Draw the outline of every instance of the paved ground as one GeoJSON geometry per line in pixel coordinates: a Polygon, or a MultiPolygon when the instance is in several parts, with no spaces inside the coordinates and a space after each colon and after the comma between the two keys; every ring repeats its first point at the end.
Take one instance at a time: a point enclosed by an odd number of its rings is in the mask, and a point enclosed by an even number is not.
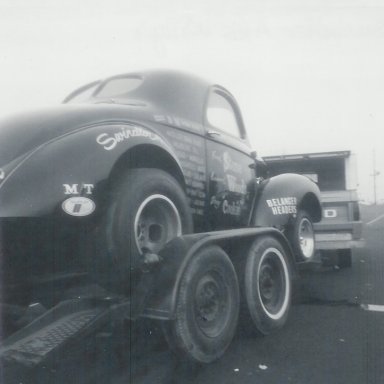
{"type": "MultiPolygon", "coordinates": [[[[384,305],[384,219],[366,227],[365,235],[367,242],[367,248],[354,252],[354,264],[352,269],[340,270],[320,268],[302,273],[299,289],[287,326],[278,333],[267,337],[253,337],[243,324],[229,350],[220,361],[206,366],[192,367],[177,361],[158,340],[156,351],[148,351],[146,356],[133,354],[131,362],[131,383],[190,383],[209,384],[213,382],[222,383],[292,383],[299,384],[384,383],[384,312],[369,311],[362,309],[361,304],[384,305]]],[[[123,383],[126,376],[123,372],[115,383],[123,383]]]]}
{"type": "Polygon", "coordinates": [[[49,383],[54,382],[133,384],[155,383],[161,384],[194,383],[205,384],[246,383],[345,384],[384,383],[384,312],[364,310],[361,305],[384,305],[384,218],[371,222],[384,213],[368,208],[365,212],[365,227],[366,249],[355,251],[352,269],[338,270],[330,268],[317,268],[303,272],[298,285],[288,324],[276,334],[266,337],[256,337],[243,321],[233,342],[224,357],[217,362],[207,365],[190,365],[179,360],[168,349],[157,325],[144,322],[136,323],[129,331],[137,336],[128,342],[128,338],[121,338],[120,348],[116,348],[116,340],[107,333],[101,334],[94,344],[84,347],[84,353],[71,364],[58,364],[58,370],[53,372],[39,371],[24,381],[49,383]]]}
{"type": "MultiPolygon", "coordinates": [[[[361,304],[384,305],[384,218],[365,227],[366,249],[354,251],[354,263],[352,269],[336,270],[329,268],[318,268],[302,273],[295,301],[288,324],[277,334],[266,337],[256,337],[249,332],[243,324],[229,350],[219,362],[205,366],[189,366],[177,360],[164,346],[154,330],[142,338],[139,344],[143,347],[143,343],[152,338],[153,343],[144,354],[132,353],[130,375],[132,383],[197,383],[202,384],[223,383],[292,383],[299,384],[384,383],[384,312],[369,311],[362,309],[361,304]]],[[[365,210],[365,223],[370,222],[382,214],[374,210],[365,210]]],[[[128,372],[123,372],[114,378],[116,383],[124,383],[128,372]]]]}

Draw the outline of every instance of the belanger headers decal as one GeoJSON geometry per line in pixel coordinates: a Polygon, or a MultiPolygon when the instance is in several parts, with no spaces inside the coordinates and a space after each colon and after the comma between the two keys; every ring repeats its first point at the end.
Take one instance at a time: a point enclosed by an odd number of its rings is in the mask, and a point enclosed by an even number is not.
{"type": "Polygon", "coordinates": [[[295,197],[278,197],[280,198],[267,199],[266,202],[269,208],[271,208],[273,215],[295,214],[297,213],[297,198],[295,197]]]}

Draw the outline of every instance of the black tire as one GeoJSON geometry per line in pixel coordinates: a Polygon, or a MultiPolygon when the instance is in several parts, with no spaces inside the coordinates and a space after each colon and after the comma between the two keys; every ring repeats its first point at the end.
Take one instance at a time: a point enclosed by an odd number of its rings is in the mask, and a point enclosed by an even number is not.
{"type": "Polygon", "coordinates": [[[315,235],[312,220],[309,214],[304,210],[300,210],[297,215],[295,222],[291,231],[288,231],[288,237],[295,255],[296,261],[300,262],[307,261],[313,261],[315,254],[315,235]]]}
{"type": "Polygon", "coordinates": [[[338,264],[337,262],[337,264],[340,269],[349,268],[353,267],[352,266],[352,250],[350,249],[341,249],[337,251],[338,264]]]}
{"type": "Polygon", "coordinates": [[[148,252],[157,253],[166,242],[179,235],[192,232],[192,217],[184,191],[176,180],[163,170],[146,168],[130,169],[113,188],[110,198],[110,202],[96,240],[98,245],[98,275],[104,275],[109,281],[112,285],[130,284],[130,274],[139,267],[143,253],[148,252]],[[105,276],[106,271],[109,276],[105,276]]]}
{"type": "Polygon", "coordinates": [[[244,280],[246,301],[250,315],[257,330],[262,334],[266,335],[280,328],[286,323],[291,304],[291,297],[292,289],[290,264],[285,252],[279,241],[272,237],[268,236],[263,236],[255,240],[249,250],[245,268],[245,276],[244,280]]]}
{"type": "Polygon", "coordinates": [[[236,272],[227,254],[220,248],[216,246],[211,246],[197,253],[190,261],[183,274],[177,295],[175,319],[163,323],[165,336],[171,348],[179,356],[198,363],[209,363],[222,356],[232,340],[236,330],[239,312],[239,290],[236,272]]]}

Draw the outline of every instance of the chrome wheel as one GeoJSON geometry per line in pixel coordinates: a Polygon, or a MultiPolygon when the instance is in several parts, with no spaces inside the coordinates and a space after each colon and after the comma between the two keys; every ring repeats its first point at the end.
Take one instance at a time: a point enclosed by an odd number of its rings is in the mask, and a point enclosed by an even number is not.
{"type": "Polygon", "coordinates": [[[173,202],[166,196],[158,194],[154,194],[146,198],[140,205],[137,211],[134,222],[135,239],[137,247],[140,253],[144,253],[146,251],[157,252],[169,241],[173,238],[182,235],[182,228],[181,219],[178,210],[173,202]]]}
{"type": "Polygon", "coordinates": [[[315,244],[314,233],[313,226],[311,222],[308,218],[304,217],[300,222],[298,232],[299,244],[301,251],[302,255],[307,259],[311,258],[313,256],[315,244]]]}

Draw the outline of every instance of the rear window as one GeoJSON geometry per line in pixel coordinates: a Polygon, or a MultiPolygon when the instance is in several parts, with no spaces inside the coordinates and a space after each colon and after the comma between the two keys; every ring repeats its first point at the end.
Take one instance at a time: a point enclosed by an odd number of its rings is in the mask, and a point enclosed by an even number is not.
{"type": "Polygon", "coordinates": [[[137,77],[122,77],[118,78],[114,78],[107,81],[102,85],[100,89],[95,96],[104,98],[120,96],[128,93],[138,88],[142,83],[144,79],[137,77]]]}

